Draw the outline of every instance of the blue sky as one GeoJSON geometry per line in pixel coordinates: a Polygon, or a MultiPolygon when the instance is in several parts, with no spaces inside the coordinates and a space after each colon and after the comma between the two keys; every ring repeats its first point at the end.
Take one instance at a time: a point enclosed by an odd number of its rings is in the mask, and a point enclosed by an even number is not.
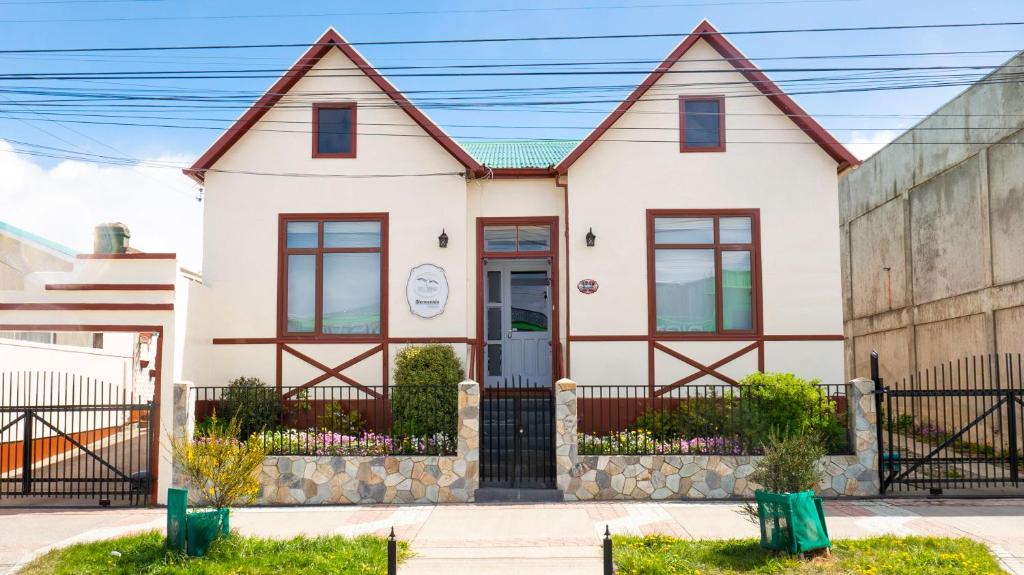
{"type": "MultiPolygon", "coordinates": [[[[312,43],[330,25],[352,42],[419,39],[653,33],[679,33],[679,37],[484,44],[361,46],[363,54],[377,67],[556,61],[661,60],[701,19],[708,18],[722,31],[1024,20],[1024,1],[833,0],[554,0],[539,2],[316,2],[116,0],[0,0],[0,50],[44,48],[291,43],[312,43]]],[[[0,91],[0,140],[32,143],[110,156],[190,162],[220,134],[214,129],[121,126],[79,123],[85,121],[171,124],[223,128],[274,81],[272,71],[263,78],[219,80],[149,79],[0,82],[0,88],[117,92],[155,90],[161,93],[233,95],[237,100],[227,109],[204,105],[194,109],[155,113],[119,106],[87,110],[10,103],[49,96],[0,91]],[[106,114],[103,118],[80,116],[81,112],[106,114]]],[[[134,174],[148,196],[125,189],[124,173],[93,166],[60,171],[59,159],[19,156],[20,164],[0,168],[25,172],[21,178],[0,183],[0,200],[8,207],[0,218],[60,241],[87,249],[89,228],[97,220],[135,220],[137,227],[155,226],[152,211],[190,221],[188,229],[199,233],[199,213],[192,184],[171,169],[134,174]],[[85,190],[116,188],[107,195],[92,196],[85,190]]],[[[996,65],[1010,58],[1010,53],[849,60],[771,61],[770,57],[907,52],[1024,49],[1024,26],[1012,27],[730,36],[731,41],[763,68],[877,66],[996,65]]],[[[406,78],[390,73],[393,83],[419,101],[415,91],[569,86],[623,86],[600,95],[606,102],[576,106],[573,111],[427,109],[427,113],[457,139],[582,138],[643,75],[406,78]],[[522,130],[507,126],[539,126],[522,130]]],[[[863,155],[964,89],[950,86],[932,89],[796,95],[795,99],[844,143],[863,155]]],[[[222,51],[0,55],[0,73],[32,73],[287,68],[303,51],[303,47],[222,51]]],[[[176,249],[166,231],[139,237],[149,249],[176,249]]],[[[777,82],[799,77],[845,74],[839,72],[768,72],[777,82]]],[[[630,71],[645,72],[654,64],[621,65],[630,71]]],[[[198,267],[196,242],[184,248],[198,267]]]]}

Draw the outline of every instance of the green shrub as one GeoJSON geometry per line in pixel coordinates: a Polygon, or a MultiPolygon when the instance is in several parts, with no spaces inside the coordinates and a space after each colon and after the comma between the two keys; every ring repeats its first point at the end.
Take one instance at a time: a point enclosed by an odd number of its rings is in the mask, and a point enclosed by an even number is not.
{"type": "Polygon", "coordinates": [[[222,394],[221,405],[223,419],[235,420],[238,424],[240,434],[239,438],[243,440],[256,433],[276,427],[279,421],[281,410],[281,404],[275,389],[269,387],[257,378],[240,377],[230,382],[222,394]]]}
{"type": "Polygon", "coordinates": [[[650,433],[650,438],[655,441],[661,442],[680,437],[680,412],[676,410],[663,409],[659,410],[648,409],[640,415],[628,429],[632,431],[645,431],[650,433]]]}
{"type": "Polygon", "coordinates": [[[740,381],[744,405],[742,425],[752,446],[764,445],[774,433],[783,439],[795,435],[812,434],[817,439],[828,433],[836,431],[836,403],[829,399],[823,389],[816,387],[818,380],[805,380],[789,373],[763,373],[758,372],[749,375],[740,381]]]}
{"type": "Polygon", "coordinates": [[[394,420],[393,435],[400,436],[425,437],[441,433],[451,438],[457,437],[458,413],[458,383],[464,379],[464,372],[461,362],[450,345],[432,344],[431,345],[406,347],[397,355],[392,394],[392,409],[394,420]]]}
{"type": "Polygon", "coordinates": [[[337,403],[332,403],[327,406],[325,414],[321,418],[320,425],[325,430],[351,436],[359,435],[366,430],[366,423],[360,412],[354,409],[350,411],[345,409],[344,405],[337,403]]]}

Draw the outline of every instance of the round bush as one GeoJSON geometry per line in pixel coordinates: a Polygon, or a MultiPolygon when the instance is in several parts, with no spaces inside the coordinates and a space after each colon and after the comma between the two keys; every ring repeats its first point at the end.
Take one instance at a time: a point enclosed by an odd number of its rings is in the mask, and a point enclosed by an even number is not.
{"type": "Polygon", "coordinates": [[[815,434],[824,439],[823,435],[832,431],[836,423],[835,403],[828,398],[824,390],[816,386],[820,380],[805,380],[789,373],[752,373],[740,381],[741,385],[744,419],[742,424],[753,445],[761,446],[767,443],[770,435],[777,434],[781,440],[794,435],[815,434]]]}
{"type": "Polygon", "coordinates": [[[263,431],[275,428],[279,421],[281,405],[275,389],[269,387],[258,378],[240,377],[230,382],[228,387],[224,389],[220,404],[223,419],[236,421],[239,427],[240,439],[245,440],[251,435],[263,431]]]}
{"type": "Polygon", "coordinates": [[[458,404],[458,383],[464,379],[464,370],[452,347],[448,345],[432,344],[423,346],[410,346],[403,349],[396,358],[394,385],[391,396],[394,421],[393,435],[411,437],[427,437],[442,433],[451,439],[457,436],[458,404]]]}

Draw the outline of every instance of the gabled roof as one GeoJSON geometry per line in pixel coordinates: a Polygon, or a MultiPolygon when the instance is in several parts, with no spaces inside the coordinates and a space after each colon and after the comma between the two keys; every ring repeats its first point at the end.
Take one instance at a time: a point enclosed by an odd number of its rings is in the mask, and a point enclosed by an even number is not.
{"type": "Polygon", "coordinates": [[[459,142],[461,146],[479,162],[488,168],[497,169],[520,169],[549,168],[558,164],[579,142],[578,140],[552,140],[548,141],[485,141],[459,142]]]}
{"type": "Polygon", "coordinates": [[[374,68],[332,28],[329,28],[317,42],[251,107],[189,168],[182,171],[198,182],[203,181],[205,172],[226,152],[308,72],[333,48],[339,49],[365,74],[439,144],[471,172],[482,173],[483,167],[424,114],[374,68]]]}
{"type": "Polygon", "coordinates": [[[755,86],[828,154],[838,163],[838,172],[861,162],[788,96],[705,19],[673,51],[661,64],[656,67],[612,113],[563,160],[556,167],[556,172],[563,173],[580,157],[624,114],[699,40],[703,39],[755,86]]]}
{"type": "Polygon", "coordinates": [[[0,235],[6,235],[23,242],[33,244],[44,249],[46,251],[55,252],[55,255],[62,257],[73,258],[78,255],[78,251],[64,245],[27,231],[7,223],[0,221],[0,235]]]}

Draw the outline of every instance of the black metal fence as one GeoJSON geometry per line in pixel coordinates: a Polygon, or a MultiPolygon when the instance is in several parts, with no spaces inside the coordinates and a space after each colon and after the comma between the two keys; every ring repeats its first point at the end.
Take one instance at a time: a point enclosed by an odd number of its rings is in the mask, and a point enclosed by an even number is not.
{"type": "Polygon", "coordinates": [[[807,423],[812,431],[823,434],[830,454],[852,454],[848,400],[848,384],[817,385],[813,393],[793,396],[761,394],[755,385],[685,385],[653,396],[646,386],[578,386],[577,393],[579,452],[585,455],[653,455],[675,454],[738,455],[759,453],[770,434],[799,421],[807,423]]]}
{"type": "Polygon", "coordinates": [[[196,400],[196,434],[201,435],[207,432],[215,417],[222,422],[233,420],[240,425],[240,439],[256,437],[272,455],[455,455],[458,442],[458,384],[441,385],[373,386],[318,386],[307,388],[285,388],[279,393],[274,388],[263,386],[200,387],[192,389],[196,400]]]}
{"type": "Polygon", "coordinates": [[[971,356],[950,362],[896,381],[875,383],[883,392],[879,402],[883,412],[880,445],[883,492],[940,493],[944,490],[976,490],[980,488],[1018,488],[1024,467],[1024,458],[1021,423],[1024,418],[1024,385],[1021,354],[971,356]]]}
{"type": "Polygon", "coordinates": [[[120,386],[76,375],[50,372],[0,373],[0,499],[21,500],[35,498],[95,500],[105,505],[113,500],[142,506],[149,501],[152,454],[154,403],[120,386]]]}

